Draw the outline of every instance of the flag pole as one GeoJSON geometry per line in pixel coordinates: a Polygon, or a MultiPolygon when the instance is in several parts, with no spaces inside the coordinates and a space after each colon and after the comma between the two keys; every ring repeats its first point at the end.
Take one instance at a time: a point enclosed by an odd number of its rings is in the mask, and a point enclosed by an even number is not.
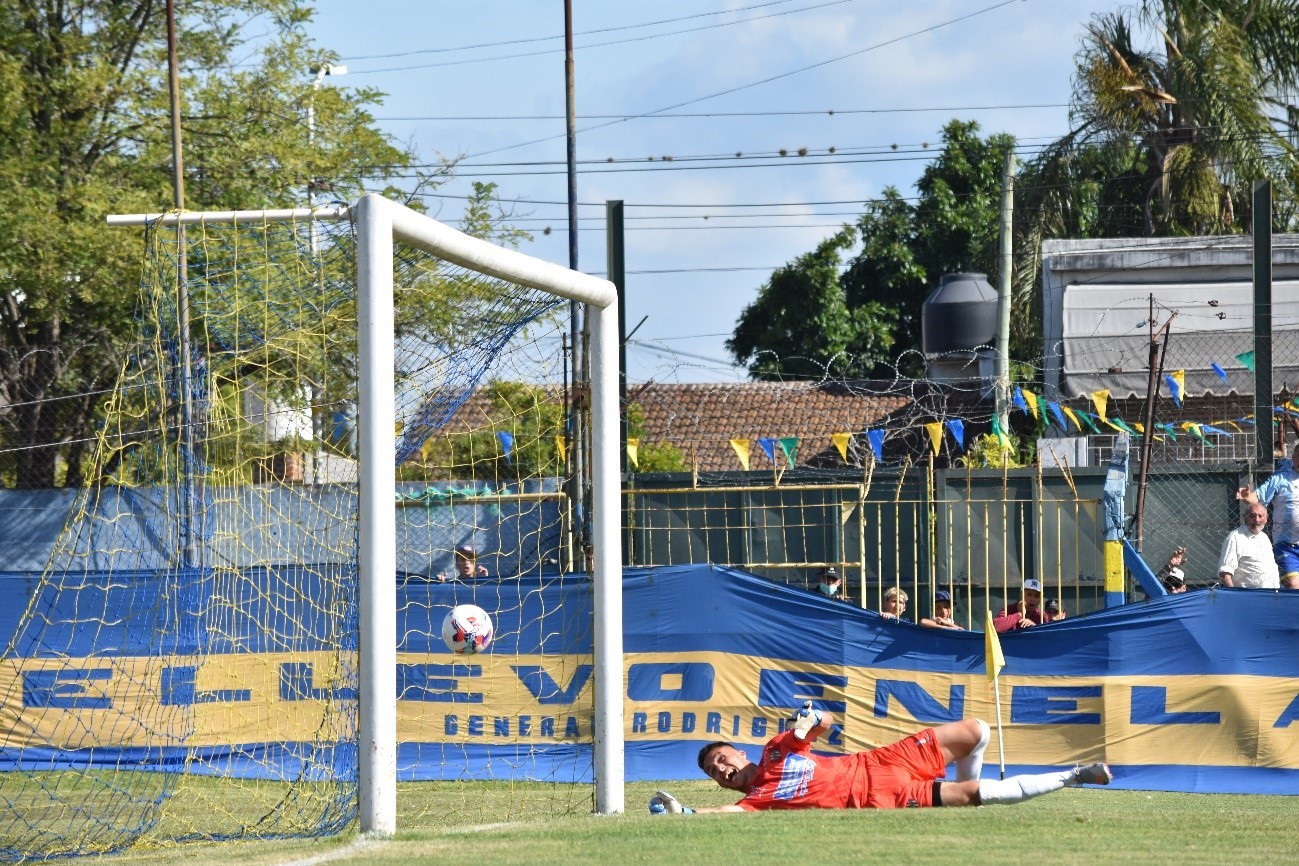
{"type": "Polygon", "coordinates": [[[1000,779],[1005,780],[1005,761],[1003,727],[1003,718],[999,685],[999,672],[1006,663],[990,609],[986,609],[985,630],[985,668],[987,677],[993,686],[996,712],[997,735],[999,751],[1000,779]]]}

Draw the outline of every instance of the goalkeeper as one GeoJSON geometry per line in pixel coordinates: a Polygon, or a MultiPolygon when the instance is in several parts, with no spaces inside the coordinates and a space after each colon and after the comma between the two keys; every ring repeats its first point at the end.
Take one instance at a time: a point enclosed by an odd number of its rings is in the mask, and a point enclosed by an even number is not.
{"type": "Polygon", "coordinates": [[[1113,777],[1106,763],[1096,763],[1064,771],[1015,776],[1004,780],[981,779],[983,755],[990,738],[989,726],[980,719],[968,719],[927,729],[894,744],[865,752],[840,756],[824,756],[811,753],[811,744],[834,723],[831,714],[815,710],[809,701],[795,713],[791,727],[765,743],[759,764],[751,762],[744,752],[727,742],[715,742],[702,747],[698,760],[700,768],[721,787],[743,793],[743,799],[732,805],[695,809],[687,808],[663,791],[650,800],[650,813],[737,812],[769,809],[949,807],[1015,803],[1078,784],[1108,784],[1113,777]],[[943,781],[947,765],[956,763],[956,781],[943,781]]]}

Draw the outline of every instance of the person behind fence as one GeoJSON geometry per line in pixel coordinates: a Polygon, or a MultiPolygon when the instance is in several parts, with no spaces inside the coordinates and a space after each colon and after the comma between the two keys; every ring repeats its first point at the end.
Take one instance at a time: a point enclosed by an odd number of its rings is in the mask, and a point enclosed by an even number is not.
{"type": "Polygon", "coordinates": [[[817,591],[828,597],[842,600],[842,578],[834,567],[826,567],[821,569],[818,582],[817,591]]]}
{"type": "Polygon", "coordinates": [[[1218,569],[1222,586],[1233,587],[1275,589],[1280,587],[1278,566],[1273,553],[1273,546],[1264,529],[1268,520],[1267,508],[1259,501],[1246,502],[1243,508],[1242,523],[1227,535],[1222,546],[1218,569]]]}
{"type": "Polygon", "coordinates": [[[884,593],[880,614],[886,619],[898,621],[903,621],[909,599],[908,594],[899,587],[895,586],[887,589],[884,593]]]}
{"type": "Polygon", "coordinates": [[[1014,605],[1009,605],[1001,610],[994,619],[994,629],[1001,634],[1064,619],[1068,615],[1060,607],[1056,599],[1049,600],[1055,604],[1042,608],[1042,589],[1040,581],[1034,578],[1024,580],[1020,600],[1014,605]]]}
{"type": "Polygon", "coordinates": [[[706,744],[697,756],[700,769],[722,788],[743,794],[738,803],[693,809],[683,805],[672,795],[660,790],[649,801],[650,814],[733,813],[775,809],[880,809],[1011,804],[1081,784],[1108,785],[1114,777],[1106,763],[1095,763],[1073,769],[999,779],[981,779],[984,752],[990,740],[990,727],[980,719],[969,718],[920,731],[892,745],[847,755],[823,755],[812,752],[812,743],[835,722],[830,713],[815,709],[810,700],[794,713],[791,726],[765,743],[757,764],[732,744],[722,741],[706,744]],[[949,764],[956,764],[956,781],[944,781],[949,764]]]}
{"type": "Polygon", "coordinates": [[[1277,471],[1254,490],[1244,487],[1237,489],[1237,498],[1247,503],[1261,502],[1265,506],[1272,506],[1272,528],[1273,553],[1278,569],[1281,584],[1290,589],[1299,589],[1299,472],[1295,467],[1299,460],[1299,443],[1297,443],[1289,460],[1283,460],[1277,471]]]}
{"type": "Polygon", "coordinates": [[[487,568],[477,564],[477,557],[475,548],[467,543],[456,547],[454,558],[456,575],[453,579],[444,572],[436,576],[437,581],[444,582],[452,579],[461,580],[468,580],[490,576],[487,568]]]}
{"type": "Polygon", "coordinates": [[[950,593],[945,590],[936,590],[934,600],[933,615],[921,619],[919,624],[926,627],[956,630],[965,630],[953,618],[952,601],[950,593]]]}

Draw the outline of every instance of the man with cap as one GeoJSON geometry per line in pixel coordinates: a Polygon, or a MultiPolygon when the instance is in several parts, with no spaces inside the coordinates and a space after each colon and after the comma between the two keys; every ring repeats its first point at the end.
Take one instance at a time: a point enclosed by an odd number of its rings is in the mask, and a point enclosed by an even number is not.
{"type": "Polygon", "coordinates": [[[1062,610],[1052,611],[1041,608],[1042,594],[1040,581],[1030,577],[1024,581],[1020,600],[1013,606],[1008,606],[1000,611],[994,619],[994,627],[998,633],[1005,633],[1059,620],[1065,618],[1065,614],[1062,610]]]}
{"type": "Polygon", "coordinates": [[[950,593],[945,590],[936,590],[935,595],[933,616],[921,619],[919,624],[926,627],[956,630],[964,630],[962,626],[956,623],[952,616],[952,602],[950,593]]]}
{"type": "MultiPolygon", "coordinates": [[[[475,578],[488,577],[489,573],[486,568],[476,564],[476,550],[472,545],[462,544],[455,549],[455,566],[456,574],[455,579],[462,580],[471,580],[475,578]]],[[[444,582],[450,579],[446,573],[438,573],[436,580],[444,582]]]]}
{"type": "Polygon", "coordinates": [[[821,570],[819,577],[819,582],[817,587],[817,591],[828,597],[842,600],[841,589],[842,591],[842,582],[840,576],[835,568],[827,566],[821,570]]]}

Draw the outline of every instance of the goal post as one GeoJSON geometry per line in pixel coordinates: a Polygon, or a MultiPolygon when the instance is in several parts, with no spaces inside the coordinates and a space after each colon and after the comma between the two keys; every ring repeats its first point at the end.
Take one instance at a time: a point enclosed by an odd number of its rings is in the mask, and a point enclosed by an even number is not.
{"type": "Polygon", "coordinates": [[[272,211],[183,212],[108,217],[109,225],[197,225],[351,220],[355,236],[357,365],[356,408],[358,497],[356,578],[357,666],[356,774],[359,827],[364,834],[389,835],[396,831],[398,760],[398,712],[397,463],[393,438],[399,421],[394,388],[397,380],[394,296],[395,246],[401,244],[476,273],[585,304],[590,328],[590,438],[593,498],[589,522],[593,553],[591,581],[592,706],[591,734],[595,812],[605,815],[624,811],[624,756],[621,533],[620,510],[617,294],[613,284],[467,235],[379,195],[366,195],[352,206],[272,211]]]}
{"type": "Polygon", "coordinates": [[[393,239],[467,268],[587,304],[591,330],[590,363],[592,475],[591,539],[593,548],[594,666],[594,729],[596,812],[603,814],[623,812],[624,746],[622,699],[622,585],[620,515],[617,294],[612,283],[473,238],[373,193],[357,202],[360,339],[361,532],[359,585],[360,649],[360,830],[390,835],[395,829],[396,739],[396,654],[395,479],[390,436],[396,422],[393,398],[393,239]]]}

